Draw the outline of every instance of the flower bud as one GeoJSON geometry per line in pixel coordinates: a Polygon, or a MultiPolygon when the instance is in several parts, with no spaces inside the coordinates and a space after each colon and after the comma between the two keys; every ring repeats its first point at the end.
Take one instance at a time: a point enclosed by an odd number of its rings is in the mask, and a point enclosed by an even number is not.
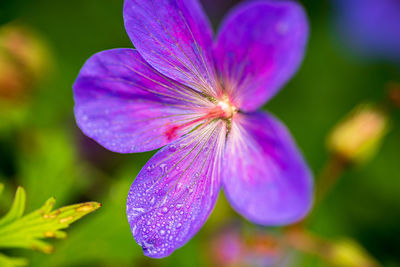
{"type": "Polygon", "coordinates": [[[32,86],[43,77],[48,70],[49,64],[49,58],[47,45],[44,42],[38,35],[28,28],[11,24],[0,27],[0,98],[17,101],[26,98],[32,86]]]}
{"type": "Polygon", "coordinates": [[[392,82],[387,85],[388,93],[388,97],[391,104],[396,108],[400,108],[400,84],[395,82],[392,82]]]}
{"type": "Polygon", "coordinates": [[[359,266],[366,267],[376,267],[380,266],[368,253],[364,248],[354,241],[345,239],[337,242],[332,245],[330,261],[334,266],[340,266],[355,267],[359,266]]]}
{"type": "Polygon", "coordinates": [[[352,163],[361,163],[371,158],[377,151],[383,138],[387,132],[388,128],[388,118],[386,113],[382,110],[371,105],[364,104],[357,108],[335,127],[329,136],[327,145],[330,151],[340,157],[352,163]]]}

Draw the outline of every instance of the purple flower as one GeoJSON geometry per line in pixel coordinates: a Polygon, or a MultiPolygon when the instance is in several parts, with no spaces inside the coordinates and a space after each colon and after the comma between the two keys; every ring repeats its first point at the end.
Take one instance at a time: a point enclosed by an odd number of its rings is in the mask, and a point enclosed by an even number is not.
{"type": "Polygon", "coordinates": [[[159,258],[167,256],[187,242],[202,227],[213,208],[222,186],[234,209],[252,222],[264,225],[282,225],[298,221],[308,212],[312,201],[312,179],[308,168],[285,126],[269,113],[257,110],[279,90],[296,71],[302,59],[308,36],[307,18],[302,8],[293,1],[250,1],[237,6],[225,19],[215,40],[207,18],[196,0],[125,0],[124,11],[125,27],[136,49],[116,49],[97,53],[85,63],[74,86],[76,120],[83,132],[110,150],[122,153],[144,152],[162,147],[141,170],[130,189],[127,201],[127,214],[134,238],[147,256],[159,258]]]}
{"type": "Polygon", "coordinates": [[[288,266],[292,263],[292,252],[277,234],[266,229],[246,228],[243,224],[225,224],[216,231],[208,248],[210,258],[213,263],[212,266],[228,267],[239,266],[268,267],[277,266],[281,267],[288,266]]]}
{"type": "Polygon", "coordinates": [[[338,29],[344,40],[357,54],[371,58],[381,57],[393,61],[400,61],[400,0],[334,0],[337,11],[337,21],[338,29]]]}

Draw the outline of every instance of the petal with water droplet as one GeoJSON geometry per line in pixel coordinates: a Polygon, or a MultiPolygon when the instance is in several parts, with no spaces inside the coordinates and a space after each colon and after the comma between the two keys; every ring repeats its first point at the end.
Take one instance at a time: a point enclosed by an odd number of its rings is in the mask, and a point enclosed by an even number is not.
{"type": "Polygon", "coordinates": [[[161,73],[173,79],[205,93],[215,93],[216,83],[211,52],[212,42],[212,30],[208,20],[198,0],[159,0],[155,1],[145,0],[126,0],[124,6],[124,15],[125,27],[128,34],[134,45],[146,61],[161,73]]]}
{"type": "Polygon", "coordinates": [[[86,135],[92,138],[108,149],[116,152],[125,153],[141,152],[156,149],[169,143],[190,130],[179,126],[204,115],[198,113],[198,108],[207,103],[198,94],[179,83],[171,80],[159,73],[146,63],[135,49],[114,49],[95,54],[83,66],[74,85],[75,114],[78,125],[86,135]]]}
{"type": "Polygon", "coordinates": [[[155,154],[143,168],[132,185],[127,200],[127,214],[133,235],[138,244],[142,246],[145,255],[156,258],[165,257],[184,244],[197,232],[207,219],[216,201],[221,185],[220,177],[221,159],[224,148],[226,131],[225,121],[214,121],[208,125],[202,126],[189,134],[182,137],[172,144],[165,147],[155,154]]]}

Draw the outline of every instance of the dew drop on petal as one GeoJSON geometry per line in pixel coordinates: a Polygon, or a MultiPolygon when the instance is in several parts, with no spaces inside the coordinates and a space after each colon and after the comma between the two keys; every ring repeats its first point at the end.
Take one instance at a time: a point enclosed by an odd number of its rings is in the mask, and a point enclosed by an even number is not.
{"type": "Polygon", "coordinates": [[[167,170],[167,164],[163,163],[164,164],[160,164],[160,166],[159,166],[161,170],[162,174],[164,174],[167,170]]]}
{"type": "Polygon", "coordinates": [[[137,234],[136,233],[137,226],[135,225],[133,225],[131,229],[133,235],[137,234]]]}
{"type": "Polygon", "coordinates": [[[289,25],[285,22],[280,22],[276,24],[276,30],[279,34],[283,35],[287,33],[289,29],[289,25]]]}

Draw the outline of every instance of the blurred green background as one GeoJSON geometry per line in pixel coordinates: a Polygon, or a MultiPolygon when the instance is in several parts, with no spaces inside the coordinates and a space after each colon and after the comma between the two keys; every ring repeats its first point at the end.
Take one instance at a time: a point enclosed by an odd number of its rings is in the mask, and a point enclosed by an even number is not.
{"type": "MultiPolygon", "coordinates": [[[[123,0],[0,0],[0,25],[11,23],[29,28],[45,45],[46,66],[40,78],[23,95],[0,100],[0,182],[5,184],[5,192],[0,198],[0,210],[2,214],[7,210],[17,185],[25,186],[28,196],[28,211],[38,207],[50,196],[56,197],[58,205],[94,200],[104,204],[101,209],[77,222],[69,230],[67,240],[55,240],[55,252],[50,255],[19,250],[7,251],[10,255],[27,255],[33,266],[208,266],[213,253],[219,252],[208,249],[213,233],[233,218],[238,218],[221,195],[216,208],[205,226],[188,244],[165,259],[155,260],[144,257],[141,250],[132,237],[125,213],[126,198],[130,185],[141,168],[154,152],[129,155],[119,155],[106,150],[84,136],[74,123],[72,86],[81,66],[92,54],[107,49],[132,46],[123,26],[122,10],[123,0]]],[[[326,137],[339,120],[361,102],[379,102],[384,99],[386,82],[400,80],[399,69],[389,64],[373,62],[363,62],[348,53],[333,31],[333,11],[329,1],[304,0],[303,4],[310,18],[311,34],[307,54],[301,69],[290,82],[265,108],[278,116],[290,129],[315,174],[319,173],[329,156],[325,146],[326,137]]],[[[391,115],[391,127],[377,156],[366,164],[346,171],[342,178],[315,212],[309,223],[309,228],[319,235],[329,238],[348,237],[358,240],[383,266],[400,266],[400,115],[398,110],[391,115]]],[[[235,1],[205,1],[208,12],[216,28],[222,16],[235,1]]],[[[292,266],[329,266],[315,256],[298,254],[292,266]]]]}

